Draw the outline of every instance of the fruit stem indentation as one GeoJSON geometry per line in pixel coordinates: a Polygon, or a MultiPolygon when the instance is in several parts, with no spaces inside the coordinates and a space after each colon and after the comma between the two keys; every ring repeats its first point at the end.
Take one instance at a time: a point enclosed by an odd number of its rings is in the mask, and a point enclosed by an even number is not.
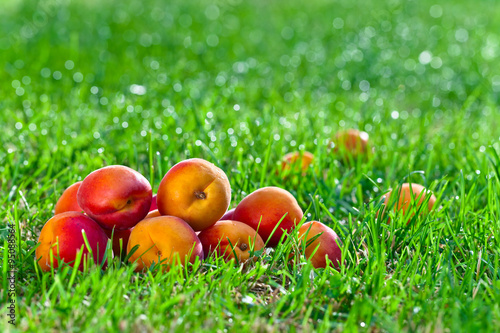
{"type": "Polygon", "coordinates": [[[202,200],[207,198],[207,196],[205,192],[201,191],[198,191],[194,192],[195,197],[198,199],[202,199],[202,200]]]}

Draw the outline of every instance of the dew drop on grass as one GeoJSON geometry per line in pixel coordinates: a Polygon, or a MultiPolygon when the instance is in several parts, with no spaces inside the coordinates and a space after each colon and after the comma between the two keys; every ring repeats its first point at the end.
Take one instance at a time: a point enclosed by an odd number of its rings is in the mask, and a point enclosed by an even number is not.
{"type": "Polygon", "coordinates": [[[65,68],[68,70],[72,70],[74,67],[74,62],[71,60],[67,60],[65,63],[65,68]]]}
{"type": "Polygon", "coordinates": [[[40,73],[41,73],[41,76],[45,78],[51,77],[50,76],[51,74],[51,70],[48,68],[43,68],[40,73]]]}
{"type": "Polygon", "coordinates": [[[214,34],[211,34],[207,36],[206,41],[207,45],[211,47],[215,47],[219,44],[219,40],[218,36],[214,34]]]}
{"type": "Polygon", "coordinates": [[[428,51],[427,50],[420,53],[419,58],[419,62],[424,65],[429,64],[431,62],[432,58],[432,54],[428,51]]]}
{"type": "Polygon", "coordinates": [[[16,95],[21,96],[23,96],[25,92],[24,88],[20,87],[16,88],[16,95]]]}
{"type": "Polygon", "coordinates": [[[333,27],[336,29],[342,29],[344,26],[344,22],[342,18],[338,17],[333,20],[333,27]]]}
{"type": "Polygon", "coordinates": [[[145,86],[136,84],[132,84],[129,89],[132,94],[139,95],[145,95],[147,91],[145,86]]]}
{"type": "Polygon", "coordinates": [[[73,80],[78,83],[82,82],[84,77],[82,73],[78,72],[77,72],[73,74],[73,80]]]}

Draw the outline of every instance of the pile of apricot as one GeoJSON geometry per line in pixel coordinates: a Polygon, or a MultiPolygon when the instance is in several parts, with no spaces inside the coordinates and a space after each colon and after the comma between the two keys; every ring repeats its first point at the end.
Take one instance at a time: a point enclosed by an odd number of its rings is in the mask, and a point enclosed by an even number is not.
{"type": "MultiPolygon", "coordinates": [[[[42,270],[47,271],[65,264],[82,270],[85,264],[91,261],[106,267],[106,249],[127,259],[140,271],[155,265],[181,265],[203,259],[215,253],[227,261],[244,262],[266,247],[275,247],[295,231],[298,235],[299,247],[316,268],[331,266],[339,268],[342,256],[340,239],[332,229],[318,221],[303,223],[303,211],[292,194],[278,187],[263,187],[249,194],[234,208],[228,211],[231,200],[231,189],[227,174],[213,164],[198,157],[177,163],[166,173],[159,186],[157,194],[153,196],[151,185],[144,176],[129,167],[118,165],[106,166],[91,173],[83,180],[68,187],[56,203],[54,216],[42,228],[36,250],[36,258],[42,270]]],[[[332,147],[339,155],[350,154],[349,158],[368,153],[368,136],[356,130],[350,130],[336,135],[332,147]]],[[[396,210],[406,210],[416,196],[420,205],[423,201],[427,190],[418,184],[403,184],[397,198],[396,210]]],[[[313,154],[306,152],[295,152],[284,156],[281,167],[284,172],[296,167],[305,172],[313,161],[313,154]]],[[[432,194],[426,202],[430,211],[436,199],[432,194]]],[[[386,199],[386,205],[392,196],[390,192],[386,199]]]]}

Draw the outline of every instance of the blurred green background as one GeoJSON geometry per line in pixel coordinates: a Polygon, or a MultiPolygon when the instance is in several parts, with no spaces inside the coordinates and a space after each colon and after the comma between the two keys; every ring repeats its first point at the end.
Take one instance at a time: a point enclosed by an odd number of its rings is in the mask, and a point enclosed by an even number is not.
{"type": "MultiPolygon", "coordinates": [[[[48,163],[54,153],[63,154],[75,163],[82,162],[73,153],[94,155],[104,147],[107,160],[128,151],[129,141],[120,139],[125,131],[140,153],[145,151],[145,133],[152,129],[157,151],[196,154],[198,139],[223,160],[245,153],[256,157],[274,134],[279,135],[282,151],[273,150],[277,155],[302,145],[311,151],[341,127],[356,127],[368,132],[379,148],[378,162],[389,166],[395,157],[411,169],[426,168],[428,159],[439,168],[434,177],[468,167],[461,151],[497,143],[499,137],[497,105],[500,91],[498,18],[497,1],[460,2],[404,1],[314,1],[310,2],[290,1],[196,1],[174,2],[152,1],[88,1],[50,0],[44,1],[4,1],[0,6],[0,63],[4,64],[0,76],[2,93],[0,118],[4,127],[1,138],[4,149],[0,158],[5,161],[7,153],[23,154],[29,163],[48,163]]],[[[475,164],[470,171],[481,168],[475,164]]]]}

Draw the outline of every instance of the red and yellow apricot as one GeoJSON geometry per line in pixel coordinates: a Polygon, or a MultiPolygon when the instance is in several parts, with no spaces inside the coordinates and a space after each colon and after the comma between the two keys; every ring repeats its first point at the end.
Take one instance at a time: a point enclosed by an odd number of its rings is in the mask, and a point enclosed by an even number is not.
{"type": "Polygon", "coordinates": [[[79,251],[82,251],[82,260],[78,268],[82,271],[84,260],[92,260],[98,264],[102,263],[105,256],[105,252],[108,240],[107,236],[99,225],[89,217],[82,213],[70,211],[58,214],[51,218],[43,227],[38,240],[39,244],[36,250],[35,255],[42,270],[45,271],[50,271],[51,267],[55,269],[63,264],[58,260],[63,261],[73,267],[79,251]],[[83,233],[84,233],[90,247],[91,254],[85,243],[83,233]]]}
{"type": "Polygon", "coordinates": [[[229,206],[231,197],[231,191],[228,179],[224,172],[213,164],[205,160],[197,158],[193,158],[178,163],[169,170],[160,183],[157,195],[157,203],[159,212],[163,215],[169,215],[176,216],[184,220],[196,231],[200,231],[209,227],[216,223],[224,214],[229,206]]]}
{"type": "Polygon", "coordinates": [[[227,220],[233,220],[234,212],[235,208],[233,208],[229,210],[220,218],[220,221],[227,220]]]}
{"type": "Polygon", "coordinates": [[[340,155],[344,160],[348,160],[351,158],[365,157],[369,152],[369,137],[368,133],[354,129],[349,129],[337,132],[333,139],[333,149],[335,153],[340,155]]]}
{"type": "Polygon", "coordinates": [[[283,234],[294,228],[302,219],[303,213],[295,198],[286,190],[276,187],[264,187],[253,192],[243,199],[237,206],[234,212],[233,219],[244,223],[256,230],[269,247],[274,247],[278,244],[283,234]]]}
{"type": "Polygon", "coordinates": [[[251,227],[241,222],[228,220],[221,220],[212,226],[200,232],[198,236],[202,244],[205,257],[208,257],[209,253],[216,253],[220,256],[224,257],[225,261],[237,258],[240,263],[249,259],[250,255],[250,250],[257,251],[264,247],[264,242],[258,233],[251,227]]]}
{"type": "Polygon", "coordinates": [[[137,264],[136,271],[140,271],[153,265],[182,265],[188,262],[192,263],[198,258],[202,260],[204,258],[202,245],[198,237],[190,226],[183,220],[177,217],[171,216],[162,216],[145,219],[138,223],[132,230],[127,246],[127,253],[130,253],[133,248],[138,244],[138,249],[130,256],[129,261],[137,264]]]}
{"type": "Polygon", "coordinates": [[[77,193],[78,203],[83,211],[101,225],[103,228],[119,230],[129,229],[133,227],[146,216],[151,205],[152,195],[152,191],[151,186],[145,177],[138,172],[125,166],[118,165],[114,165],[99,169],[89,174],[83,181],[77,193]]]}
{"type": "MultiPolygon", "coordinates": [[[[394,210],[397,212],[401,211],[404,216],[408,210],[415,208],[421,214],[429,213],[433,208],[436,201],[436,198],[432,192],[419,184],[413,183],[403,183],[396,194],[395,190],[391,190],[385,195],[384,208],[383,214],[387,206],[394,203],[394,210]],[[420,207],[426,202],[426,207],[420,207]],[[393,198],[393,195],[398,196],[393,198]]],[[[411,216],[407,218],[410,220],[411,216]]]]}
{"type": "Polygon", "coordinates": [[[312,221],[303,224],[298,231],[298,234],[301,248],[305,248],[305,257],[309,260],[315,268],[326,268],[329,259],[335,268],[339,268],[341,260],[341,243],[337,234],[330,228],[322,223],[316,221],[312,221]]]}
{"type": "Polygon", "coordinates": [[[82,182],[81,181],[73,184],[66,189],[58,200],[55,206],[55,214],[58,214],[70,211],[74,211],[81,212],[83,211],[78,204],[77,197],[77,193],[80,186],[82,182]]]}
{"type": "Polygon", "coordinates": [[[158,209],[157,204],[157,194],[153,195],[150,208],[149,211],[153,211],[158,209]]]}
{"type": "Polygon", "coordinates": [[[153,210],[148,213],[144,219],[156,217],[162,216],[161,215],[158,209],[154,210],[153,210]]]}
{"type": "Polygon", "coordinates": [[[313,161],[314,157],[312,153],[306,151],[302,152],[297,151],[286,154],[283,158],[281,164],[281,171],[302,171],[302,173],[305,173],[313,161]]]}

